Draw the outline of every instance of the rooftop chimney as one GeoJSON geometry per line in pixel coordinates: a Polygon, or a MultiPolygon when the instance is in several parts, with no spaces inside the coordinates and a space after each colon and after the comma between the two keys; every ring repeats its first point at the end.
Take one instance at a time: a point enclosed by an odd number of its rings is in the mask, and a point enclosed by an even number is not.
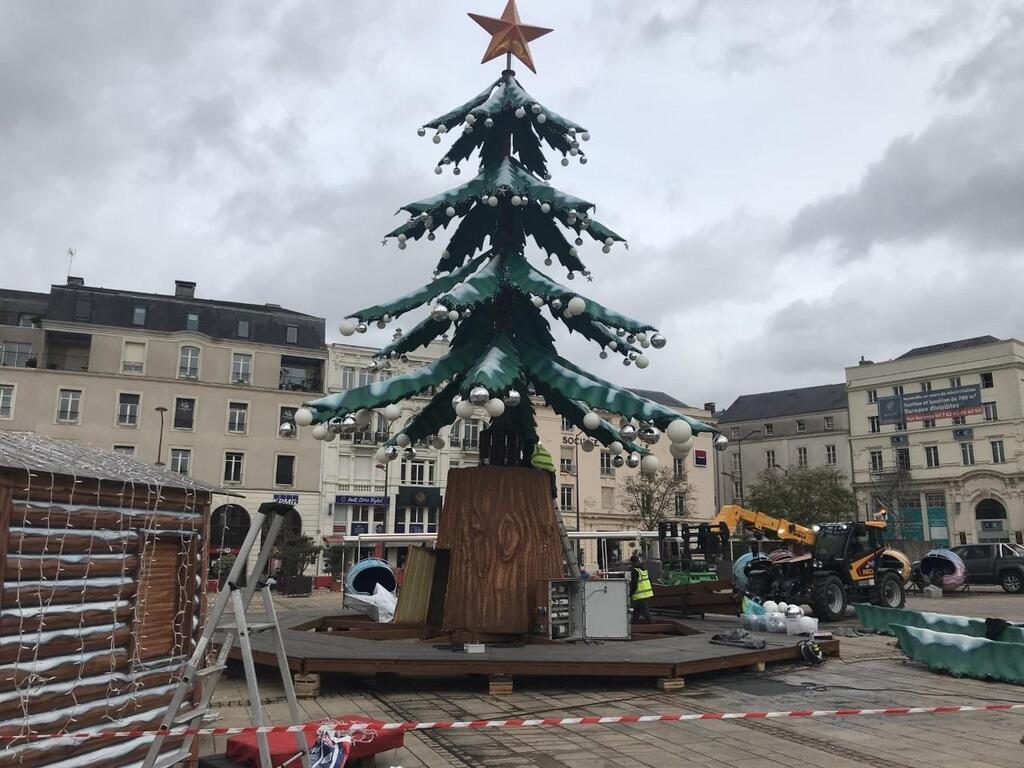
{"type": "Polygon", "coordinates": [[[66,284],[67,286],[84,287],[85,284],[84,279],[85,278],[72,276],[68,275],[66,284]]]}
{"type": "Polygon", "coordinates": [[[869,360],[866,360],[863,354],[857,364],[861,366],[873,364],[873,361],[869,360]]]}
{"type": "Polygon", "coordinates": [[[180,298],[191,299],[195,298],[195,291],[196,283],[191,281],[175,280],[175,297],[180,298]]]}
{"type": "Polygon", "coordinates": [[[704,410],[709,412],[714,415],[716,411],[716,404],[714,401],[704,402],[704,410]]]}

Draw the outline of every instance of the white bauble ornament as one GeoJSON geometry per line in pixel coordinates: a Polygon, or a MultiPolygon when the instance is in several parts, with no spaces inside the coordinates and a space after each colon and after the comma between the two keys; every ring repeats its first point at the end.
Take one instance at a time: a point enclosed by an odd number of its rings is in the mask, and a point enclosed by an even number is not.
{"type": "Polygon", "coordinates": [[[531,296],[531,302],[535,307],[539,308],[543,306],[545,302],[544,298],[537,295],[531,296]]]}
{"type": "Polygon", "coordinates": [[[564,166],[568,166],[569,164],[569,160],[566,156],[561,159],[561,165],[564,166]]]}
{"type": "Polygon", "coordinates": [[[580,138],[584,141],[589,141],[590,137],[590,135],[588,131],[582,131],[584,132],[580,133],[580,138]]]}
{"type": "Polygon", "coordinates": [[[604,245],[611,246],[614,244],[614,239],[610,237],[607,237],[604,241],[604,245]]]}
{"type": "Polygon", "coordinates": [[[455,405],[455,412],[458,417],[462,419],[468,419],[472,417],[474,413],[474,408],[473,404],[465,400],[463,400],[455,405]]]}
{"type": "Polygon", "coordinates": [[[599,415],[592,411],[588,411],[583,418],[583,424],[586,429],[595,430],[601,425],[601,419],[599,415]]]}
{"type": "Polygon", "coordinates": [[[460,313],[456,310],[451,310],[447,313],[448,319],[452,322],[456,322],[460,317],[460,313]]]}
{"type": "Polygon", "coordinates": [[[512,206],[519,207],[522,203],[522,198],[518,195],[513,195],[510,200],[512,206]]]}
{"type": "Polygon", "coordinates": [[[408,448],[411,444],[411,440],[407,434],[403,433],[399,433],[395,439],[395,444],[402,448],[408,448]]]}
{"type": "Polygon", "coordinates": [[[689,440],[677,443],[670,443],[669,450],[671,455],[676,458],[685,458],[690,452],[694,444],[695,440],[692,438],[689,440]]]}
{"type": "Polygon", "coordinates": [[[569,300],[567,307],[572,315],[576,316],[582,314],[586,309],[586,304],[585,300],[577,296],[569,300]]]}
{"type": "Polygon", "coordinates": [[[526,113],[525,109],[522,107],[518,107],[514,113],[516,118],[521,118],[525,117],[526,113]]]}
{"type": "Polygon", "coordinates": [[[477,119],[472,113],[468,113],[465,118],[465,122],[471,125],[475,123],[477,119]]]}
{"type": "Polygon", "coordinates": [[[402,408],[396,404],[388,404],[382,411],[384,418],[391,423],[401,417],[402,413],[402,408]]]}
{"type": "Polygon", "coordinates": [[[512,408],[519,406],[521,402],[521,396],[519,392],[513,389],[514,390],[509,390],[505,397],[505,403],[507,407],[512,408]]]}
{"type": "Polygon", "coordinates": [[[339,436],[334,433],[329,431],[327,436],[324,441],[325,442],[329,443],[334,441],[339,436]]]}
{"type": "Polygon", "coordinates": [[[374,460],[375,464],[380,464],[386,461],[386,450],[384,446],[380,446],[374,453],[374,460]]]}
{"type": "Polygon", "coordinates": [[[649,476],[657,473],[661,466],[660,461],[657,457],[652,454],[644,456],[641,463],[641,470],[644,474],[649,476]]]}
{"type": "Polygon", "coordinates": [[[360,409],[355,415],[357,426],[363,428],[369,425],[372,419],[372,412],[366,409],[360,409]]]}
{"type": "Polygon", "coordinates": [[[453,206],[448,206],[446,209],[446,214],[448,217],[452,217],[456,215],[456,210],[453,206]]]}
{"type": "Polygon", "coordinates": [[[469,400],[473,405],[480,406],[484,405],[489,400],[489,393],[485,387],[477,386],[472,388],[469,394],[469,400]]]}
{"type": "Polygon", "coordinates": [[[487,204],[491,207],[496,207],[498,204],[498,198],[492,195],[487,198],[487,204]]]}
{"type": "Polygon", "coordinates": [[[542,124],[546,123],[547,119],[547,115],[542,113],[538,115],[536,119],[538,123],[542,124]]]}
{"type": "Polygon", "coordinates": [[[614,456],[618,456],[623,452],[624,448],[623,444],[618,441],[614,441],[608,446],[610,453],[614,456]]]}
{"type": "Polygon", "coordinates": [[[437,131],[441,134],[445,134],[448,130],[448,129],[447,125],[442,123],[438,127],[437,131]]]}
{"type": "Polygon", "coordinates": [[[441,138],[440,134],[435,134],[432,138],[433,143],[438,144],[442,143],[441,142],[441,138]]]}
{"type": "Polygon", "coordinates": [[[538,114],[540,113],[542,108],[539,104],[535,103],[531,105],[531,110],[534,114],[538,114]]]}
{"type": "Polygon", "coordinates": [[[505,411],[505,404],[502,399],[495,397],[487,401],[485,405],[485,410],[491,418],[499,418],[505,411]]]}
{"type": "Polygon", "coordinates": [[[649,365],[649,360],[645,355],[641,354],[636,357],[635,361],[637,368],[642,369],[646,369],[649,365]]]}
{"type": "Polygon", "coordinates": [[[331,434],[328,428],[325,424],[316,424],[311,431],[313,438],[317,440],[323,441],[327,439],[329,434],[331,434]]]}
{"type": "Polygon", "coordinates": [[[357,322],[355,319],[350,318],[346,318],[339,324],[339,332],[344,336],[351,336],[356,332],[357,322]]]}
{"type": "Polygon", "coordinates": [[[666,434],[673,443],[682,443],[688,440],[692,437],[693,433],[691,426],[685,419],[676,419],[668,424],[665,431],[666,434]]]}
{"type": "Polygon", "coordinates": [[[312,410],[304,407],[301,407],[295,412],[294,419],[295,424],[299,426],[308,426],[313,423],[314,418],[314,414],[312,410]]]}
{"type": "Polygon", "coordinates": [[[545,202],[541,204],[541,209],[542,213],[546,214],[550,212],[551,208],[550,204],[545,202]]]}
{"type": "Polygon", "coordinates": [[[617,342],[613,340],[612,340],[608,342],[608,348],[613,351],[617,350],[618,346],[617,342]]]}

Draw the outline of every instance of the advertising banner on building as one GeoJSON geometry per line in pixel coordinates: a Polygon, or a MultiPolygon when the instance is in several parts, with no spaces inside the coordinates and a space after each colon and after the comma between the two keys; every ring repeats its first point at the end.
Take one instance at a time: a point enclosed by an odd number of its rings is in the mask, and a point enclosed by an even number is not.
{"type": "Polygon", "coordinates": [[[983,413],[983,408],[980,384],[905,394],[900,396],[882,397],[877,399],[879,422],[885,424],[964,416],[983,413]]]}
{"type": "Polygon", "coordinates": [[[335,497],[335,504],[345,504],[369,506],[388,506],[389,498],[385,495],[348,495],[340,494],[335,497]]]}

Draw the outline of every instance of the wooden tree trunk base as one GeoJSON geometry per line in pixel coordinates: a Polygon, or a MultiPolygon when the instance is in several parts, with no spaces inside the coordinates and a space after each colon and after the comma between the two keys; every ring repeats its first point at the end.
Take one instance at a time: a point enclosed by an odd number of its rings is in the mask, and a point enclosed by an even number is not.
{"type": "Polygon", "coordinates": [[[467,632],[473,635],[522,635],[530,632],[539,582],[562,577],[562,552],[547,472],[533,468],[487,466],[449,471],[443,510],[440,516],[436,548],[450,551],[450,561],[443,618],[445,630],[467,632]]]}

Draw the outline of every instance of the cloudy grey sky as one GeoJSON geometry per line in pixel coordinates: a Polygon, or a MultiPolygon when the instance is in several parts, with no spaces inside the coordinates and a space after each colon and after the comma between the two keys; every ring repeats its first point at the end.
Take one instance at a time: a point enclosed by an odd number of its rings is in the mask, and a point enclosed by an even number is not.
{"type": "MultiPolygon", "coordinates": [[[[584,252],[595,278],[588,292],[613,308],[659,324],[671,341],[644,372],[598,361],[595,350],[570,339],[564,348],[576,361],[627,385],[664,389],[689,402],[726,404],[743,392],[834,382],[860,355],[883,360],[916,345],[986,333],[1021,336],[1024,317],[1024,10],[1015,2],[832,0],[519,2],[524,21],[557,29],[532,45],[539,75],[518,67],[521,82],[539,101],[591,129],[588,166],[555,167],[554,185],[598,202],[598,217],[630,240],[630,251],[584,252]]],[[[464,13],[500,14],[504,0],[210,2],[4,2],[0,42],[0,268],[3,286],[39,290],[65,278],[68,246],[78,251],[73,271],[95,285],[167,293],[176,278],[197,280],[199,296],[276,303],[326,317],[331,330],[348,311],[389,299],[429,279],[441,242],[400,250],[379,245],[399,205],[460,181],[433,175],[439,148],[414,134],[417,126],[472,96],[499,73],[501,63],[479,64],[487,37],[464,13]]]]}

